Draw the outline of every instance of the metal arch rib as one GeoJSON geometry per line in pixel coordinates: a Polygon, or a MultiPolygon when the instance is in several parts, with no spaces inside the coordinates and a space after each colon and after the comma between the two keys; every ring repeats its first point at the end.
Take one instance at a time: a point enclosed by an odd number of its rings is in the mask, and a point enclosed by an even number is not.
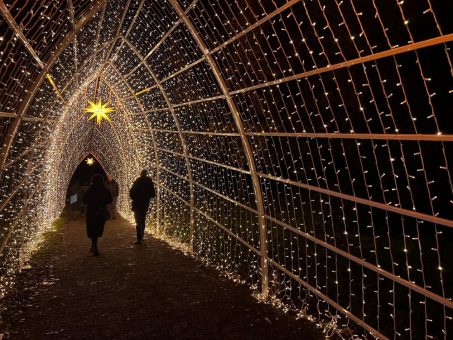
{"type": "MultiPolygon", "coordinates": [[[[99,76],[100,79],[113,95],[118,102],[122,110],[127,121],[133,126],[133,124],[131,124],[129,116],[128,111],[125,106],[123,101],[116,91],[110,84],[108,80],[102,75],[99,76]]],[[[135,137],[133,137],[133,145],[135,149],[134,152],[136,160],[140,159],[139,158],[137,152],[137,142],[135,137]]],[[[117,129],[113,126],[112,125],[112,129],[115,130],[115,134],[118,135],[117,129]]],[[[124,159],[126,159],[125,156],[124,159]]]]}
{"type": "MultiPolygon", "coordinates": [[[[69,131],[65,137],[63,137],[62,150],[65,150],[70,140],[70,138],[75,129],[79,126],[80,122],[86,118],[82,115],[81,115],[75,119],[69,131]]],[[[95,78],[86,83],[86,84],[78,94],[76,98],[78,98],[86,95],[87,89],[96,79],[98,77],[95,77],[95,78]]],[[[84,137],[89,133],[92,133],[93,127],[92,125],[86,132],[82,134],[82,137],[78,139],[80,140],[84,137]]],[[[59,127],[57,123],[54,128],[52,130],[52,136],[59,127]]],[[[124,154],[123,150],[121,148],[121,152],[124,154]]]]}
{"type": "MultiPolygon", "coordinates": [[[[66,48],[72,39],[85,24],[91,20],[98,12],[104,8],[108,0],[99,0],[90,10],[86,12],[74,26],[74,28],[66,34],[59,46],[48,60],[41,65],[43,69],[40,74],[34,82],[30,90],[20,106],[15,119],[9,127],[0,152],[0,171],[3,171],[6,160],[13,141],[23,117],[37,92],[48,71],[58,59],[61,54],[66,48]]],[[[4,10],[3,7],[4,3],[0,0],[2,14],[4,10]]],[[[24,46],[30,45],[26,39],[22,42],[26,45],[24,46]]],[[[17,32],[12,23],[8,21],[12,28],[17,32]]],[[[32,55],[34,56],[32,52],[29,50],[32,55]]]]}
{"type": "MultiPolygon", "coordinates": [[[[35,145],[31,148],[22,153],[18,156],[8,161],[6,159],[2,169],[0,167],[0,171],[3,171],[16,162],[24,155],[29,154],[27,153],[34,151],[38,147],[40,147],[48,143],[50,137],[49,137],[35,145]]],[[[57,117],[45,118],[31,117],[23,115],[22,117],[22,121],[54,121],[58,119],[57,117]]],[[[62,93],[64,93],[68,85],[73,81],[75,81],[76,75],[74,74],[66,83],[62,88],[62,93]]],[[[6,115],[4,117],[14,118],[18,117],[16,113],[8,113],[0,112],[0,116],[6,115]]],[[[82,65],[85,65],[85,62],[89,61],[95,57],[99,52],[97,49],[91,56],[86,59],[82,65]]],[[[49,110],[52,110],[58,104],[53,103],[49,110]]],[[[105,43],[109,43],[112,41],[108,41],[105,43]]],[[[90,79],[92,78],[87,78],[90,79]]],[[[87,81],[90,82],[92,81],[87,81]]]]}
{"type": "MultiPolygon", "coordinates": [[[[112,93],[113,95],[118,101],[123,111],[127,120],[130,121],[129,116],[125,107],[120,97],[117,93],[110,85],[106,78],[101,75],[96,74],[92,76],[91,75],[91,79],[89,79],[84,87],[84,91],[86,91],[86,88],[96,80],[96,79],[101,78],[100,80],[107,86],[112,93]]],[[[113,128],[114,134],[117,140],[119,141],[118,136],[118,132],[116,128],[113,128]]],[[[125,157],[125,151],[121,148],[120,147],[121,151],[122,157],[124,160],[128,159],[125,157]]],[[[153,143],[155,146],[155,142],[153,139],[153,143]]],[[[70,133],[72,133],[72,128],[70,133]]],[[[82,119],[82,117],[78,119],[82,119]]],[[[76,126],[75,124],[73,128],[76,126]]],[[[133,140],[135,141],[135,137],[133,140]]]]}
{"type": "MultiPolygon", "coordinates": [[[[129,116],[123,102],[118,95],[116,91],[112,88],[107,80],[102,76],[96,76],[99,82],[103,82],[105,86],[107,86],[115,98],[119,103],[119,105],[123,111],[124,113],[125,119],[130,122],[129,117],[129,116]]],[[[116,138],[120,146],[120,149],[122,154],[123,162],[127,161],[126,153],[122,146],[121,145],[122,144],[119,135],[118,131],[116,127],[112,126],[112,130],[114,131],[115,138],[116,138]]],[[[136,142],[135,136],[133,136],[133,143],[135,147],[134,153],[136,154],[135,158],[138,159],[137,155],[136,142]]],[[[90,140],[90,145],[92,142],[92,140],[90,140]]]]}
{"type": "MultiPolygon", "coordinates": [[[[114,41],[111,46],[104,62],[104,66],[108,64],[106,62],[108,59],[113,60],[117,57],[116,56],[121,49],[124,43],[124,41],[121,42],[120,47],[119,45],[111,58],[110,55],[111,54],[116,43],[121,36],[121,29],[123,25],[124,21],[125,18],[131,2],[131,0],[128,0],[126,5],[119,25],[117,28],[114,41]]],[[[144,5],[145,1],[146,0],[141,0],[137,9],[137,10],[134,15],[131,22],[128,27],[124,35],[127,37],[135,24],[136,21],[144,5]]]]}
{"type": "MultiPolygon", "coordinates": [[[[145,121],[148,126],[148,128],[151,133],[151,137],[153,145],[153,149],[156,165],[156,176],[157,198],[156,202],[157,206],[157,219],[156,224],[159,229],[160,222],[160,187],[161,189],[159,166],[159,159],[157,149],[157,145],[155,135],[155,130],[151,123],[147,118],[142,103],[134,96],[136,102],[142,109],[141,115],[143,114],[145,121]]],[[[127,81],[123,76],[116,68],[114,64],[110,62],[107,62],[106,65],[109,65],[113,70],[115,72],[120,76],[121,80],[126,86],[133,97],[133,91],[127,81]]],[[[102,76],[105,82],[108,83],[106,79],[102,76]]],[[[129,115],[127,115],[127,119],[129,120],[129,115]]]]}
{"type": "Polygon", "coordinates": [[[0,10],[4,18],[23,44],[27,50],[32,56],[35,61],[42,69],[46,69],[46,65],[40,58],[37,53],[31,45],[18,24],[17,23],[14,18],[9,11],[3,0],[0,0],[0,10]]]}
{"type": "Polygon", "coordinates": [[[225,80],[212,56],[208,53],[208,49],[206,44],[198,34],[194,25],[180,5],[177,0],[168,0],[178,15],[182,20],[191,34],[203,54],[213,73],[227,102],[229,108],[231,112],[240,136],[244,151],[246,155],[248,165],[250,169],[253,184],[258,213],[258,220],[260,232],[260,241],[262,288],[262,297],[267,298],[269,293],[268,282],[268,272],[267,235],[266,221],[264,217],[264,207],[262,191],[260,185],[259,178],[257,174],[256,164],[254,159],[250,142],[245,132],[244,126],[237,107],[230,94],[225,80]]]}
{"type": "MultiPolygon", "coordinates": [[[[72,0],[67,0],[68,8],[69,10],[72,27],[73,31],[75,28],[75,23],[76,25],[75,18],[75,13],[74,9],[73,2],[72,0]]],[[[78,37],[74,36],[73,47],[74,59],[74,63],[75,71],[77,74],[78,70],[78,66],[77,47],[77,38],[78,37]]]]}
{"type": "Polygon", "coordinates": [[[190,248],[193,253],[194,226],[194,200],[193,181],[192,174],[188,152],[187,145],[181,130],[180,124],[174,108],[165,90],[157,76],[145,58],[126,37],[121,37],[126,44],[141,61],[148,71],[157,85],[162,95],[175,122],[176,127],[178,131],[178,135],[183,149],[183,154],[185,159],[188,177],[189,186],[190,204],[190,248]]]}
{"type": "MultiPolygon", "coordinates": [[[[76,128],[78,127],[82,120],[87,119],[82,115],[76,119],[71,127],[71,129],[64,140],[63,145],[63,150],[67,147],[70,137],[76,128]]],[[[121,154],[120,158],[125,162],[127,158],[125,155],[125,151],[121,145],[117,129],[113,127],[113,134],[120,146],[119,150],[121,154]]],[[[82,96],[86,94],[87,87],[98,79],[98,76],[94,76],[92,80],[87,83],[82,92],[84,93],[79,95],[82,96]]],[[[94,129],[94,126],[92,126],[82,135],[84,136],[89,133],[92,133],[94,129]]],[[[91,150],[90,151],[96,158],[100,162],[101,162],[99,158],[95,156],[93,151],[91,150]]],[[[101,164],[104,169],[107,170],[106,164],[101,164]]],[[[114,91],[113,95],[116,97],[117,95],[114,91]]],[[[127,114],[125,119],[128,119],[127,114]]],[[[91,149],[90,146],[88,149],[91,149]]],[[[75,169],[72,170],[75,171],[75,169]]]]}

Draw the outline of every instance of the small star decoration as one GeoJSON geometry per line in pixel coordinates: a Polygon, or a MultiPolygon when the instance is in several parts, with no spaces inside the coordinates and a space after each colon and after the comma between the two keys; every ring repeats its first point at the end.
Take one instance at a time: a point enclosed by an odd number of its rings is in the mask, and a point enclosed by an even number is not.
{"type": "Polygon", "coordinates": [[[95,162],[94,158],[88,157],[86,160],[86,162],[88,166],[92,166],[95,162]]]}

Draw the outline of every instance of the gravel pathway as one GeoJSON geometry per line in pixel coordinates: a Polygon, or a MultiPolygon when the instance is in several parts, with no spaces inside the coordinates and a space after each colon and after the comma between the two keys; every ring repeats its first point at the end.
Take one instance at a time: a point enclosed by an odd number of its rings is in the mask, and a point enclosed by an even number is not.
{"type": "Polygon", "coordinates": [[[25,270],[18,276],[16,288],[3,302],[1,329],[7,339],[322,339],[322,335],[309,321],[299,320],[267,305],[259,303],[252,297],[249,289],[220,276],[217,271],[207,268],[196,260],[172,248],[165,243],[149,236],[141,246],[133,246],[134,229],[127,221],[120,219],[107,222],[104,237],[99,241],[100,257],[94,257],[89,252],[89,242],[85,235],[84,219],[72,220],[67,218],[56,231],[49,234],[42,248],[30,260],[31,269],[25,270]]]}

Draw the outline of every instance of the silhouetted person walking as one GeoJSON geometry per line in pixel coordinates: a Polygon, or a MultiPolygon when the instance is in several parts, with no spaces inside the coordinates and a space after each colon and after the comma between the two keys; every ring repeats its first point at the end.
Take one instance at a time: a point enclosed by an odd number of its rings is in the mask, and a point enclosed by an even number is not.
{"type": "Polygon", "coordinates": [[[90,250],[95,256],[99,255],[97,244],[98,238],[102,236],[106,219],[108,218],[107,204],[112,203],[112,198],[110,192],[104,187],[102,175],[97,174],[92,177],[90,186],[84,194],[83,201],[87,206],[86,213],[86,219],[87,235],[91,240],[92,242],[90,250]]]}
{"type": "Polygon", "coordinates": [[[114,180],[112,175],[108,173],[107,177],[107,181],[104,184],[105,186],[109,191],[112,197],[112,202],[109,206],[110,216],[113,219],[117,218],[116,217],[117,211],[116,207],[117,203],[117,199],[119,195],[119,187],[118,183],[114,180]]]}
{"type": "Polygon", "coordinates": [[[153,182],[151,178],[147,176],[147,170],[143,169],[141,173],[140,177],[135,180],[130,190],[130,197],[132,200],[132,210],[133,210],[136,223],[137,240],[134,244],[141,244],[142,240],[143,240],[146,221],[146,216],[149,206],[150,200],[156,196],[153,182]]]}

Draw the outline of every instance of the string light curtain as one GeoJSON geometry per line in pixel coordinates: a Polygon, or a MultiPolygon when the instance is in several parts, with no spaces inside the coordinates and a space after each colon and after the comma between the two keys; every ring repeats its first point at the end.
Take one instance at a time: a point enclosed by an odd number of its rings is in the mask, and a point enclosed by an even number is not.
{"type": "Polygon", "coordinates": [[[30,250],[39,246],[41,233],[63,210],[67,186],[75,168],[90,153],[120,182],[119,211],[130,219],[128,188],[142,168],[149,168],[159,193],[149,218],[154,233],[194,254],[239,282],[247,284],[261,299],[316,322],[328,334],[336,333],[346,338],[356,335],[396,338],[448,338],[453,331],[453,269],[449,252],[453,243],[452,125],[450,115],[453,85],[451,4],[447,1],[314,0],[268,1],[210,0],[28,1],[2,0],[0,24],[0,180],[1,294],[13,284],[15,273],[30,250]],[[100,100],[114,108],[109,121],[97,126],[83,113],[89,102],[100,100]]]}

